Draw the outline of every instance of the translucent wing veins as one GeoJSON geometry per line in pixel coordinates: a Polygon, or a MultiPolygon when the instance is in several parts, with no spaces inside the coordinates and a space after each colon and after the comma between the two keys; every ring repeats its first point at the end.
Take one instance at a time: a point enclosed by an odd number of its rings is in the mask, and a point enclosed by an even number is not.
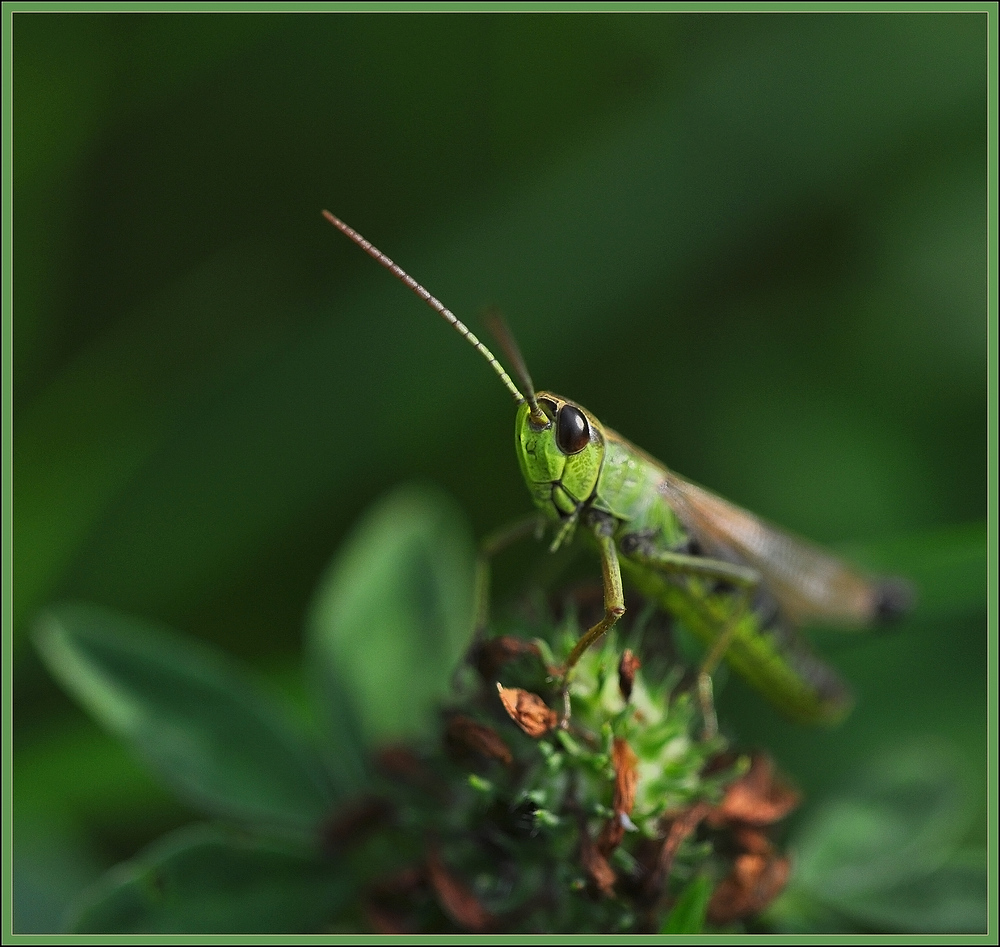
{"type": "Polygon", "coordinates": [[[730,502],[672,472],[642,450],[628,445],[658,468],[664,476],[657,489],[684,526],[710,555],[724,560],[751,566],[760,573],[768,590],[773,594],[786,618],[797,625],[813,622],[826,622],[849,626],[867,625],[905,609],[907,596],[901,583],[869,578],[833,555],[805,540],[794,536],[730,502]]]}

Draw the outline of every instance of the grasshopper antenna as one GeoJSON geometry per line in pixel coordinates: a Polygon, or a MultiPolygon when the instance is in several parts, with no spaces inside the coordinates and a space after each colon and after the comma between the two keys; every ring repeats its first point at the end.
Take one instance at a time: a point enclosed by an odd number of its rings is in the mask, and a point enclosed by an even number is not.
{"type": "Polygon", "coordinates": [[[535,389],[524,359],[514,336],[499,309],[492,307],[485,313],[484,320],[487,328],[501,348],[519,382],[530,394],[527,399],[531,409],[531,419],[536,425],[547,426],[550,421],[539,408],[534,395],[535,389]]]}
{"type": "MultiPolygon", "coordinates": [[[[463,322],[449,309],[386,255],[360,234],[329,211],[325,210],[321,213],[334,226],[384,267],[454,327],[489,363],[519,404],[527,402],[530,406],[533,418],[547,425],[549,421],[539,408],[529,378],[528,383],[528,397],[522,394],[493,354],[463,322]]],[[[521,379],[528,378],[525,372],[521,379]]]]}

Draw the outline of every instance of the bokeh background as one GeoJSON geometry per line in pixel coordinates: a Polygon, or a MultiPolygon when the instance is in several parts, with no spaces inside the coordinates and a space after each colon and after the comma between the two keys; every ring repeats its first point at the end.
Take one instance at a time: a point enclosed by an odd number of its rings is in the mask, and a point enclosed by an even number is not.
{"type": "MultiPolygon", "coordinates": [[[[816,806],[889,750],[907,746],[950,768],[964,804],[964,845],[982,851],[986,834],[986,13],[633,15],[457,14],[15,14],[13,19],[14,411],[14,839],[17,931],[50,930],[85,883],[191,815],[57,688],[30,645],[31,622],[49,602],[87,600],[170,625],[237,655],[282,694],[297,690],[303,616],[316,582],[345,533],[373,499],[401,481],[431,480],[458,498],[478,536],[529,509],[512,448],[512,402],[489,370],[440,320],[320,218],[328,206],[405,266],[475,328],[485,306],[500,305],[519,339],[537,384],[572,397],[674,469],[771,519],[917,584],[920,605],[896,633],[822,641],[860,696],[856,714],[833,732],[798,729],[733,681],[719,699],[725,728],[745,744],[767,746],[816,806]]],[[[529,584],[539,552],[522,548],[499,563],[498,599],[512,599],[529,584]]]]}

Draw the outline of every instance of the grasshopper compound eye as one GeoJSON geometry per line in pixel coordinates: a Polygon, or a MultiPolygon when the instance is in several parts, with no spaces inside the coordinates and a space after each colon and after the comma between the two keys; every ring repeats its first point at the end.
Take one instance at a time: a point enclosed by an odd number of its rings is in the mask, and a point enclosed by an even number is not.
{"type": "Polygon", "coordinates": [[[590,440],[590,426],[584,414],[577,407],[567,404],[560,409],[557,420],[556,438],[558,447],[564,454],[571,455],[578,453],[586,447],[590,440]]]}

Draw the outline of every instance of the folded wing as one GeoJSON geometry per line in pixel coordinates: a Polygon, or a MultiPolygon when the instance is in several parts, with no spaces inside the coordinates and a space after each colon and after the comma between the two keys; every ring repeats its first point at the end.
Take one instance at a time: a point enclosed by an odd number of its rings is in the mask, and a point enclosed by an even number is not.
{"type": "Polygon", "coordinates": [[[813,622],[858,627],[894,617],[906,609],[909,603],[908,587],[898,580],[873,579],[864,575],[830,553],[773,525],[664,468],[659,491],[683,524],[710,556],[751,566],[759,572],[788,620],[797,625],[813,622]]]}

